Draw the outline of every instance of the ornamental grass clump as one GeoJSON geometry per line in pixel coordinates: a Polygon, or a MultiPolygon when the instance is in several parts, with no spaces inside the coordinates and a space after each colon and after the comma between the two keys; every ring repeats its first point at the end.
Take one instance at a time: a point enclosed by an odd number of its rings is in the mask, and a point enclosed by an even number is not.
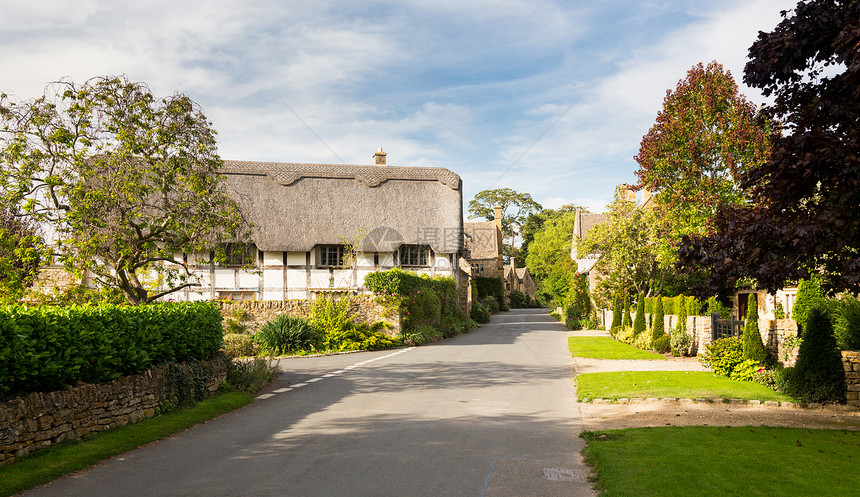
{"type": "Polygon", "coordinates": [[[286,314],[280,314],[262,325],[254,336],[254,342],[259,346],[260,352],[265,354],[284,355],[314,348],[317,341],[317,332],[307,319],[286,314]]]}

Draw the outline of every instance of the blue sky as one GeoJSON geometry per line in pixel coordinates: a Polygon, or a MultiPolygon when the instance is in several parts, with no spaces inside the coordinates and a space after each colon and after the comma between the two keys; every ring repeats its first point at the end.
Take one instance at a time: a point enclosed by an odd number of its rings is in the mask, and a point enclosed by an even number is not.
{"type": "Polygon", "coordinates": [[[745,95],[757,105],[765,100],[740,82],[748,50],[759,30],[769,31],[780,21],[779,11],[794,7],[793,0],[669,0],[547,1],[543,0],[295,1],[203,1],[5,0],[0,27],[0,89],[26,100],[41,95],[45,83],[68,75],[79,82],[93,76],[126,73],[130,79],[147,82],[158,96],[182,91],[199,103],[218,131],[220,153],[224,159],[272,161],[370,164],[377,147],[384,147],[390,165],[435,166],[451,169],[464,179],[464,202],[483,189],[507,187],[530,194],[547,208],[573,202],[601,212],[617,184],[634,182],[639,141],[654,121],[665,96],[695,63],[717,60],[733,73],[745,95]]]}

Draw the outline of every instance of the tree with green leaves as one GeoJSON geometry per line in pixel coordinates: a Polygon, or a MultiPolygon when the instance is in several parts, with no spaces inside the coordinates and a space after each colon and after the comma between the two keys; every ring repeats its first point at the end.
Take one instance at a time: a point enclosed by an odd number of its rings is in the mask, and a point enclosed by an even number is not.
{"type": "Polygon", "coordinates": [[[746,360],[752,360],[764,365],[768,362],[768,353],[764,346],[758,325],[758,319],[757,302],[755,294],[750,293],[748,297],[746,321],[743,334],[743,358],[746,360]]]}
{"type": "Polygon", "coordinates": [[[740,94],[736,83],[730,72],[714,61],[705,66],[700,63],[691,69],[683,80],[679,81],[674,91],[668,91],[655,123],[643,139],[637,156],[639,185],[655,192],[654,206],[661,229],[662,248],[674,255],[675,247],[683,235],[705,235],[707,224],[720,207],[744,203],[746,199],[739,185],[739,176],[742,172],[761,165],[767,160],[770,148],[769,139],[775,127],[772,121],[761,115],[753,104],[740,94]]]}
{"type": "Polygon", "coordinates": [[[494,220],[496,206],[501,206],[502,236],[503,234],[505,256],[509,258],[515,251],[515,239],[520,233],[529,215],[542,211],[542,206],[532,199],[531,195],[527,193],[521,193],[509,188],[485,190],[480,192],[469,202],[468,209],[471,218],[483,218],[487,220],[494,220]]]}
{"type": "Polygon", "coordinates": [[[144,83],[131,82],[123,77],[96,77],[79,86],[67,78],[49,85],[43,97],[21,102],[0,94],[0,203],[31,216],[37,223],[49,225],[56,235],[53,241],[67,268],[77,273],[88,271],[103,285],[120,289],[131,304],[146,303],[194,284],[182,254],[217,252],[217,258],[223,261],[226,242],[246,242],[251,230],[219,171],[222,163],[217,153],[215,133],[199,106],[185,95],[176,94],[158,100],[144,83]],[[167,290],[155,293],[151,290],[157,285],[167,290]]]}
{"type": "Polygon", "coordinates": [[[716,218],[712,232],[704,237],[691,237],[684,240],[679,251],[679,262],[688,270],[705,275],[698,294],[711,295],[717,288],[734,285],[738,280],[754,279],[759,286],[774,292],[787,283],[819,274],[825,292],[860,291],[860,97],[860,0],[811,0],[797,3],[795,9],[782,11],[783,20],[770,32],[761,32],[749,51],[749,59],[744,70],[744,82],[773,101],[762,110],[786,131],[774,139],[768,161],[745,172],[741,181],[748,204],[724,208],[716,218]]]}
{"type": "Polygon", "coordinates": [[[575,221],[575,213],[567,212],[548,216],[539,231],[535,233],[529,247],[528,255],[524,262],[530,273],[535,281],[540,292],[544,294],[549,294],[558,305],[563,305],[573,284],[577,268],[574,262],[570,257],[570,253],[575,221]]]}
{"type": "Polygon", "coordinates": [[[614,201],[607,206],[606,221],[594,227],[577,243],[576,248],[579,257],[585,257],[591,254],[601,254],[593,269],[601,274],[601,279],[593,291],[599,301],[607,301],[609,296],[632,289],[646,297],[659,294],[666,279],[674,270],[670,262],[663,258],[658,249],[655,214],[649,209],[637,208],[634,202],[626,200],[617,191],[614,201]]]}
{"type": "Polygon", "coordinates": [[[22,297],[26,291],[34,282],[38,274],[39,268],[43,260],[50,256],[40,235],[38,226],[28,217],[7,208],[0,208],[0,303],[11,303],[22,297]]]}

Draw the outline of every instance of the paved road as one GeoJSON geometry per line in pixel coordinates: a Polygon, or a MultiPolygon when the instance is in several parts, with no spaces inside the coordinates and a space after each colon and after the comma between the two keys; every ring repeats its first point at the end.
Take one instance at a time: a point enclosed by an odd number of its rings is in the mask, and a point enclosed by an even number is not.
{"type": "Polygon", "coordinates": [[[584,443],[578,438],[580,414],[572,382],[571,360],[566,352],[566,330],[543,310],[516,310],[494,316],[492,322],[465,335],[423,347],[315,358],[282,360],[283,372],[259,400],[245,408],[151,446],[138,449],[74,477],[66,478],[27,494],[34,496],[383,496],[591,496],[579,453],[584,443]]]}

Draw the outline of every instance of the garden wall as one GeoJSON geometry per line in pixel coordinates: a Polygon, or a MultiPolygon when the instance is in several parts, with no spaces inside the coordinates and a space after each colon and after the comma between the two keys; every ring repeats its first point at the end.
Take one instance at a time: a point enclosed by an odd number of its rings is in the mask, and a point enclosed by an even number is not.
{"type": "MultiPolygon", "coordinates": [[[[257,327],[281,313],[309,318],[313,302],[309,300],[273,300],[271,301],[220,301],[220,307],[222,315],[225,319],[235,319],[250,327],[257,327]]],[[[386,333],[394,337],[402,331],[401,319],[397,311],[377,303],[374,296],[366,295],[351,296],[351,311],[356,317],[355,322],[371,324],[378,321],[382,321],[391,325],[386,333]]]]}
{"type": "Polygon", "coordinates": [[[846,377],[846,396],[848,405],[860,408],[860,352],[856,351],[842,351],[842,357],[844,369],[846,377]]]}
{"type": "Polygon", "coordinates": [[[226,378],[227,364],[225,359],[219,357],[211,360],[180,364],[170,364],[149,370],[139,374],[122,377],[104,384],[86,384],[52,392],[35,392],[0,402],[0,464],[7,464],[35,450],[45,448],[68,439],[76,439],[91,433],[152,417],[166,406],[174,406],[186,399],[201,399],[212,394],[226,378]]]}

